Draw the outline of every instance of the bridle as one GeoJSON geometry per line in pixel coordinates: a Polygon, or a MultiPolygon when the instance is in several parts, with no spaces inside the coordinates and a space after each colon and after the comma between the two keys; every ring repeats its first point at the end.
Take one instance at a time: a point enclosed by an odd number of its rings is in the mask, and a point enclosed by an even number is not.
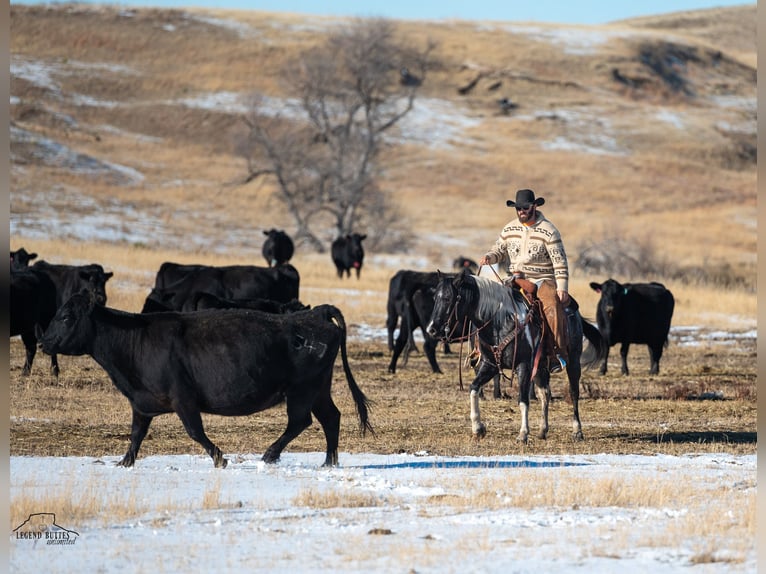
{"type": "MultiPolygon", "coordinates": [[[[463,316],[462,328],[459,336],[455,336],[456,330],[460,322],[458,315],[458,306],[463,296],[454,285],[450,285],[451,291],[456,295],[446,314],[446,325],[449,331],[442,339],[451,342],[460,342],[459,365],[462,364],[463,343],[476,336],[479,345],[484,345],[492,354],[498,371],[504,379],[512,381],[513,377],[508,377],[503,370],[502,363],[502,355],[505,348],[513,342],[514,346],[514,355],[513,362],[515,363],[518,346],[518,336],[531,322],[535,308],[539,310],[539,302],[531,302],[529,310],[523,321],[515,321],[515,328],[509,333],[496,345],[491,345],[483,341],[478,335],[486,327],[493,322],[498,311],[502,308],[502,303],[498,308],[482,325],[471,331],[467,315],[463,316]],[[448,328],[451,322],[453,327],[448,328]]],[[[535,377],[542,349],[542,332],[540,338],[533,352],[535,356],[531,376],[535,377]]],[[[459,369],[459,377],[460,389],[463,390],[462,375],[462,369],[459,369]]]]}

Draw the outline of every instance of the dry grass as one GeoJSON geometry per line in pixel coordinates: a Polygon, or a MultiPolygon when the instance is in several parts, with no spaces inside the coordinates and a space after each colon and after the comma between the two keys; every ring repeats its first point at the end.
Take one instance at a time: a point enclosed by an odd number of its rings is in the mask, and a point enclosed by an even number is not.
{"type": "Polygon", "coordinates": [[[132,488],[125,491],[114,491],[105,496],[103,490],[103,485],[94,483],[86,484],[71,482],[59,485],[48,485],[42,488],[17,488],[18,494],[11,496],[10,503],[10,523],[12,528],[22,523],[29,515],[42,510],[60,516],[64,516],[73,523],[107,524],[122,523],[147,515],[153,516],[155,520],[162,520],[162,516],[166,516],[193,510],[210,510],[231,507],[237,505],[222,500],[220,481],[211,481],[205,488],[201,500],[187,499],[182,502],[169,499],[163,502],[147,501],[144,495],[132,488]]]}

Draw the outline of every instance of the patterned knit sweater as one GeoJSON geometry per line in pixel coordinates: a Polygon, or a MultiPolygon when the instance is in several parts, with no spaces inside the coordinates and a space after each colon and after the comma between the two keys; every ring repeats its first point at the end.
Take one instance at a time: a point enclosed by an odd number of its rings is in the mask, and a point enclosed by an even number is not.
{"type": "Polygon", "coordinates": [[[538,210],[536,222],[530,226],[525,226],[517,219],[510,222],[504,227],[493,248],[488,251],[486,255],[490,263],[508,262],[508,273],[523,272],[527,279],[534,281],[542,279],[554,279],[558,290],[568,291],[568,281],[569,277],[567,257],[558,229],[538,210]]]}

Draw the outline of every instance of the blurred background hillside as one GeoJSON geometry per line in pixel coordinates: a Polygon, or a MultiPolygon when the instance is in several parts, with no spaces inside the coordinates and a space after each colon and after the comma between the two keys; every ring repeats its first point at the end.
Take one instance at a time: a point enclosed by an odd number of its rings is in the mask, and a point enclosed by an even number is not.
{"type": "MultiPolygon", "coordinates": [[[[379,185],[399,211],[396,235],[364,220],[369,261],[386,257],[402,266],[445,269],[458,254],[478,259],[512,215],[504,202],[525,186],[547,199],[543,212],[558,225],[566,241],[575,279],[661,280],[684,286],[726,286],[754,296],[756,268],[756,4],[627,20],[598,26],[458,21],[394,21],[397,35],[415,44],[433,41],[435,66],[419,88],[415,108],[387,141],[379,185]]],[[[38,249],[48,261],[95,260],[94,253],[106,253],[104,264],[154,268],[158,261],[170,258],[264,264],[259,254],[265,228],[295,229],[269,178],[248,181],[241,145],[248,133],[242,119],[254,94],[267,99],[276,110],[294,97],[280,77],[286,63],[353,20],[249,11],[151,9],[69,4],[11,5],[11,171],[10,248],[38,249]]],[[[305,243],[295,257],[322,258],[329,276],[335,275],[328,254],[314,254],[305,243]]],[[[330,227],[320,233],[328,248],[335,234],[330,227]]]]}

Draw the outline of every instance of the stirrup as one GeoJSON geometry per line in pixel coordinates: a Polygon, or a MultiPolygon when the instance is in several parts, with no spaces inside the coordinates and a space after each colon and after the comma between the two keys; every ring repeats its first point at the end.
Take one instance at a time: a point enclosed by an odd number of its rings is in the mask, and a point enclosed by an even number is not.
{"type": "Polygon", "coordinates": [[[555,359],[551,359],[549,362],[549,373],[555,373],[560,372],[565,369],[567,364],[565,359],[560,355],[556,353],[555,359]]]}

